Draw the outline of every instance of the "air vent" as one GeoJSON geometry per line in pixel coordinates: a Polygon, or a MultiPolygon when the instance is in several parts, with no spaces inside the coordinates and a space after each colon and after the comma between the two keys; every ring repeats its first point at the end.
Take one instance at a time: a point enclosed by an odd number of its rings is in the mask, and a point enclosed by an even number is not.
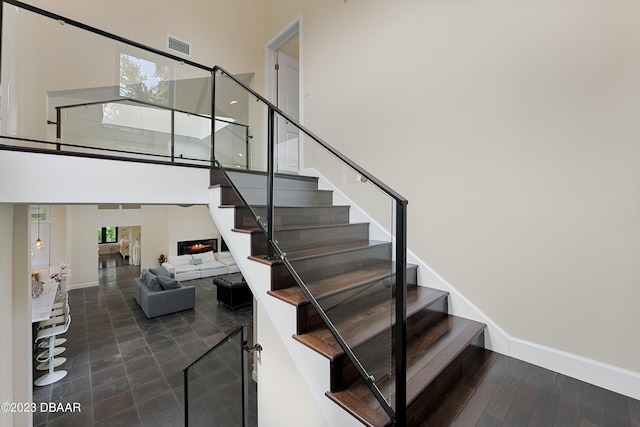
{"type": "Polygon", "coordinates": [[[175,51],[179,52],[188,56],[191,56],[191,45],[188,43],[171,36],[168,36],[168,48],[175,51]]]}

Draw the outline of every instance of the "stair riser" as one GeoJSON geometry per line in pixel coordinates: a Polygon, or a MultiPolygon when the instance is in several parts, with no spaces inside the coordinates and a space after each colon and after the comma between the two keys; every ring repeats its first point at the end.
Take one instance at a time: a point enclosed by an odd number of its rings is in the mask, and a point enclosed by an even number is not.
{"type": "MultiPolygon", "coordinates": [[[[274,178],[274,187],[276,192],[282,189],[315,190],[318,190],[318,179],[316,178],[296,176],[289,176],[278,174],[276,174],[274,178]]],[[[227,174],[235,185],[239,188],[261,188],[263,189],[267,187],[267,178],[266,174],[240,172],[231,170],[227,170],[227,174]]]]}
{"type": "Polygon", "coordinates": [[[480,333],[452,363],[448,366],[446,370],[440,374],[436,380],[429,386],[412,402],[408,403],[407,412],[408,419],[407,425],[421,425],[428,417],[444,400],[452,389],[467,376],[474,372],[484,359],[484,334],[480,333]]]}
{"type": "MultiPolygon", "coordinates": [[[[358,304],[358,300],[365,300],[367,304],[376,304],[391,298],[391,294],[388,287],[391,282],[395,287],[395,277],[391,276],[384,280],[366,284],[360,287],[351,289],[348,292],[332,295],[318,301],[323,308],[340,306],[345,304],[352,308],[362,306],[365,304],[358,304]]],[[[318,327],[324,327],[324,322],[310,303],[305,303],[298,306],[297,313],[297,334],[300,335],[308,332],[318,327]]],[[[407,269],[407,282],[408,286],[413,286],[417,285],[417,265],[407,269]]]]}
{"type": "MultiPolygon", "coordinates": [[[[276,229],[274,237],[282,251],[286,252],[304,249],[315,248],[323,246],[349,243],[359,241],[368,242],[369,236],[369,224],[350,224],[332,227],[328,227],[290,230],[280,230],[276,229]]],[[[267,254],[267,240],[265,234],[253,234],[251,244],[251,255],[255,256],[267,254]]]]}
{"type": "MultiPolygon", "coordinates": [[[[351,251],[321,255],[314,258],[299,260],[292,260],[291,263],[294,269],[305,282],[331,277],[340,274],[362,268],[373,263],[383,261],[389,261],[391,258],[391,243],[387,244],[382,244],[351,251]]],[[[283,264],[276,264],[271,268],[272,276],[272,290],[277,290],[292,286],[297,286],[297,284],[287,269],[283,264]]]]}
{"type": "MultiPolygon", "coordinates": [[[[389,366],[388,351],[390,344],[389,332],[385,331],[359,346],[352,349],[367,371],[376,378],[383,378],[389,374],[389,366]]],[[[407,340],[411,341],[412,337],[420,335],[426,330],[432,327],[447,316],[448,308],[447,297],[442,297],[426,308],[410,316],[407,320],[407,340]]],[[[335,358],[332,364],[331,375],[331,391],[336,391],[362,378],[345,354],[335,358]]],[[[395,333],[392,342],[395,346],[395,333]]]]}
{"type": "MultiPolygon", "coordinates": [[[[276,227],[285,226],[303,226],[326,225],[345,224],[349,223],[349,206],[318,206],[316,207],[276,207],[274,214],[274,223],[276,227]]],[[[237,207],[236,212],[235,227],[240,229],[251,228],[255,228],[256,224],[252,214],[246,207],[237,207]]],[[[266,218],[266,209],[263,207],[254,208],[254,212],[262,218],[266,218]]]]}
{"type": "MultiPolygon", "coordinates": [[[[333,197],[332,192],[323,190],[280,190],[274,194],[274,204],[280,206],[320,206],[331,205],[333,197]]],[[[250,188],[248,189],[241,189],[243,197],[248,204],[262,206],[267,204],[265,189],[256,189],[250,188]]],[[[222,192],[221,203],[224,205],[242,205],[242,201],[231,187],[222,187],[222,192]]]]}
{"type": "MultiPolygon", "coordinates": [[[[246,188],[250,187],[257,188],[266,188],[267,178],[265,173],[242,171],[226,170],[227,174],[238,188],[246,188]]],[[[277,190],[286,188],[291,189],[301,189],[318,190],[318,179],[313,177],[294,176],[275,174],[274,185],[277,190]]],[[[212,168],[210,174],[210,184],[228,186],[230,185],[221,170],[217,168],[212,168]]]]}

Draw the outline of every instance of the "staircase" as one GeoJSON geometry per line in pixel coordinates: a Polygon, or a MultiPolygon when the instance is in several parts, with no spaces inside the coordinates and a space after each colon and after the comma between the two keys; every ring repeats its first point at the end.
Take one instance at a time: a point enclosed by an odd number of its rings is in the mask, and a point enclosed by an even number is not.
{"type": "MultiPolygon", "coordinates": [[[[369,223],[349,223],[350,206],[332,205],[332,192],[318,189],[318,178],[277,175],[274,222],[279,246],[286,249],[287,258],[365,368],[373,376],[378,387],[386,395],[396,388],[389,360],[389,325],[394,321],[391,295],[394,291],[395,277],[391,243],[370,240],[369,223]]],[[[407,265],[407,424],[412,426],[423,425],[453,390],[483,364],[485,358],[483,324],[448,314],[448,292],[418,286],[417,265],[407,265]]],[[[280,259],[267,259],[267,239],[259,229],[251,212],[219,169],[211,169],[211,185],[221,187],[221,205],[235,208],[235,232],[251,234],[251,261],[270,265],[271,279],[270,295],[296,307],[296,334],[292,337],[330,360],[330,388],[325,395],[366,425],[375,426],[391,425],[389,418],[280,259]]],[[[231,181],[242,189],[242,197],[260,218],[266,215],[264,190],[265,174],[251,172],[226,171],[231,181]]]]}

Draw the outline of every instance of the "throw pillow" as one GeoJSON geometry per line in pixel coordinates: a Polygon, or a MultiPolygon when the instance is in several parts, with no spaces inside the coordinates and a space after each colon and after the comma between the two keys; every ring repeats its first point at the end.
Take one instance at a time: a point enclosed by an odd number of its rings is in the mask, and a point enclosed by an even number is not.
{"type": "Polygon", "coordinates": [[[181,286],[180,282],[178,280],[170,278],[159,276],[158,279],[160,285],[164,290],[180,288],[181,286]]]}
{"type": "Polygon", "coordinates": [[[153,276],[146,285],[149,290],[156,292],[164,290],[159,281],[159,280],[158,276],[152,275],[153,276]]]}
{"type": "Polygon", "coordinates": [[[159,267],[157,268],[150,268],[149,271],[157,276],[167,277],[171,277],[171,275],[168,270],[164,267],[159,267]]]}
{"type": "Polygon", "coordinates": [[[193,258],[190,263],[192,264],[190,265],[201,265],[202,263],[202,259],[198,258],[193,258]]]}
{"type": "Polygon", "coordinates": [[[146,269],[142,275],[142,279],[144,283],[148,285],[151,280],[157,276],[147,270],[146,269]]]}

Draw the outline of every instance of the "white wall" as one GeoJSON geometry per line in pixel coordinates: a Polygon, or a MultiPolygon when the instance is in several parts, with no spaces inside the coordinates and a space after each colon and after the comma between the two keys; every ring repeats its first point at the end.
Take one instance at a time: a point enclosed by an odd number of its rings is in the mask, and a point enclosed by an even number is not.
{"type": "MultiPolygon", "coordinates": [[[[169,243],[164,255],[177,255],[177,242],[181,241],[219,238],[220,234],[215,225],[209,213],[207,205],[198,205],[189,207],[169,206],[167,214],[168,234],[167,239],[169,243]]],[[[218,251],[221,249],[218,245],[218,251]]]]}
{"type": "MultiPolygon", "coordinates": [[[[0,234],[6,237],[0,241],[0,289],[4,297],[0,299],[0,322],[5,326],[0,329],[0,340],[5,343],[9,342],[13,343],[13,331],[14,327],[13,312],[13,262],[12,258],[13,250],[13,205],[7,204],[0,204],[0,234]]],[[[4,351],[0,353],[0,377],[6,380],[0,381],[0,398],[4,402],[9,401],[13,401],[14,391],[12,378],[14,355],[14,351],[4,351]]],[[[2,411],[0,414],[0,425],[12,425],[13,418],[11,413],[2,411]]]]}
{"type": "MultiPolygon", "coordinates": [[[[31,291],[29,245],[30,237],[30,208],[26,205],[9,205],[1,204],[0,209],[0,223],[5,238],[0,248],[0,253],[4,261],[0,265],[4,269],[1,277],[4,299],[2,314],[3,329],[2,338],[7,347],[2,356],[2,402],[32,402],[33,377],[32,373],[31,308],[31,291]]],[[[8,415],[0,414],[1,425],[24,426],[30,425],[31,415],[25,412],[8,415]]]]}
{"type": "Polygon", "coordinates": [[[628,334],[640,326],[638,278],[640,274],[640,139],[640,86],[637,77],[640,72],[639,2],[554,1],[414,2],[361,1],[327,2],[268,0],[265,41],[270,39],[301,12],[303,16],[303,82],[309,95],[304,98],[306,125],[409,199],[409,247],[512,337],[640,373],[640,342],[628,334]]]}
{"type": "Polygon", "coordinates": [[[83,158],[3,151],[0,161],[0,202],[21,203],[54,203],[73,204],[77,203],[148,204],[193,204],[206,202],[209,182],[209,169],[200,169],[83,158]]]}

